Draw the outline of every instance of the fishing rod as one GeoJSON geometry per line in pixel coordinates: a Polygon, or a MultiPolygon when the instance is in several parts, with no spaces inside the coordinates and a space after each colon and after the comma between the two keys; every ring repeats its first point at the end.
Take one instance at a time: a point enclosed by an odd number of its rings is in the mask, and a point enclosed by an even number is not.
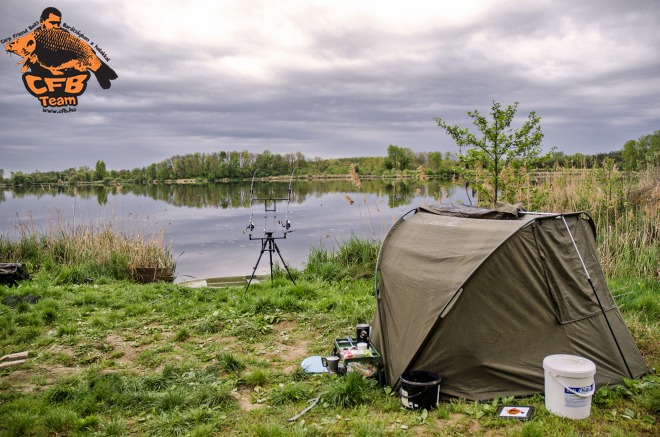
{"type": "Polygon", "coordinates": [[[271,282],[273,278],[273,252],[277,253],[291,281],[296,284],[286,263],[283,258],[275,240],[280,239],[286,239],[288,233],[292,232],[289,216],[289,205],[291,201],[292,193],[292,184],[295,167],[291,174],[287,191],[287,197],[256,197],[254,194],[254,182],[256,178],[257,171],[254,172],[251,183],[250,190],[250,217],[249,222],[246,228],[249,232],[249,240],[261,240],[261,251],[253,270],[252,274],[245,288],[244,293],[248,290],[251,283],[255,276],[257,268],[262,257],[265,252],[269,252],[271,282]],[[263,237],[253,237],[253,232],[255,228],[254,221],[254,212],[253,205],[257,202],[262,202],[264,206],[264,216],[263,237]],[[282,202],[286,200],[286,211],[284,221],[277,219],[277,202],[282,202]],[[284,230],[281,236],[276,236],[275,225],[280,225],[284,230]],[[272,221],[273,226],[269,226],[269,217],[272,221]]]}
{"type": "Polygon", "coordinates": [[[287,197],[255,197],[254,192],[254,183],[256,179],[257,171],[254,172],[251,183],[249,192],[250,198],[250,216],[248,224],[246,228],[249,232],[250,241],[251,240],[260,238],[252,238],[252,233],[255,229],[254,220],[254,204],[258,202],[263,202],[264,206],[264,221],[263,230],[264,234],[270,232],[275,234],[274,224],[280,225],[284,230],[281,238],[286,238],[286,235],[291,232],[291,222],[289,217],[290,213],[289,208],[292,197],[292,184],[295,167],[290,176],[287,191],[287,197]],[[286,201],[285,217],[284,220],[277,220],[277,202],[282,202],[286,201]],[[274,226],[269,226],[268,221],[270,217],[274,226]]]}
{"type": "Polygon", "coordinates": [[[249,236],[251,240],[251,233],[254,229],[255,227],[253,221],[253,214],[254,216],[253,207],[254,192],[253,188],[254,186],[254,182],[256,175],[257,171],[255,170],[252,177],[249,193],[250,199],[250,216],[248,226],[245,228],[250,231],[249,236]]]}

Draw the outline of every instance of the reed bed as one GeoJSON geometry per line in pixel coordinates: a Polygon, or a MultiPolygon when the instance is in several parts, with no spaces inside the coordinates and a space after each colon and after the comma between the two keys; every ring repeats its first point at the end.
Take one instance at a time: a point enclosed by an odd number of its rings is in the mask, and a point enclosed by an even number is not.
{"type": "MultiPolygon", "coordinates": [[[[596,225],[598,250],[605,275],[611,279],[633,279],[660,280],[660,168],[652,168],[639,172],[623,172],[612,162],[606,161],[593,167],[557,167],[552,172],[530,173],[523,169],[522,173],[515,178],[510,168],[503,169],[502,200],[513,203],[520,202],[528,211],[553,212],[567,212],[584,211],[592,217],[596,225]]],[[[328,276],[333,270],[326,261],[316,263],[323,258],[334,257],[334,253],[324,253],[314,250],[310,258],[313,268],[326,271],[321,277],[328,276]]],[[[360,219],[373,230],[373,218],[368,207],[363,211],[361,204],[346,195],[346,200],[352,205],[356,202],[361,209],[360,219]]],[[[353,165],[349,173],[353,186],[360,190],[360,177],[353,165]]],[[[349,240],[347,247],[358,248],[360,244],[349,240]]],[[[423,180],[424,171],[420,166],[419,177],[423,180]]],[[[378,243],[375,232],[371,242],[378,243]]]]}
{"type": "Polygon", "coordinates": [[[576,211],[585,211],[593,218],[597,229],[599,251],[603,268],[608,278],[635,278],[656,279],[660,278],[660,168],[653,168],[637,173],[622,172],[614,165],[606,163],[599,167],[593,168],[561,168],[544,178],[541,185],[543,194],[537,201],[536,208],[541,211],[565,212],[576,211]]]}
{"type": "Polygon", "coordinates": [[[126,229],[125,224],[114,220],[83,224],[66,222],[58,218],[47,225],[45,230],[36,229],[30,217],[24,222],[19,222],[16,226],[16,238],[11,238],[7,235],[0,235],[0,259],[4,262],[24,263],[32,273],[42,272],[56,275],[61,282],[80,283],[91,277],[107,277],[113,279],[137,279],[137,272],[139,268],[168,269],[173,272],[175,265],[171,244],[165,241],[164,230],[156,228],[150,229],[126,229]]]}
{"type": "Polygon", "coordinates": [[[353,280],[373,277],[374,272],[380,246],[380,241],[369,239],[361,239],[353,235],[346,241],[336,243],[340,247],[336,250],[329,250],[322,247],[311,247],[307,265],[303,273],[306,277],[329,281],[345,279],[353,280]]]}

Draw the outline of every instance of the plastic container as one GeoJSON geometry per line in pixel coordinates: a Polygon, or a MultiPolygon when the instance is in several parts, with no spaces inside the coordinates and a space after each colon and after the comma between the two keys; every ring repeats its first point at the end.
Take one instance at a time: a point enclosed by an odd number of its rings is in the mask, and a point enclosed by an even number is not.
{"type": "Polygon", "coordinates": [[[372,351],[367,349],[348,349],[342,351],[341,354],[342,358],[346,360],[365,358],[372,358],[374,355],[372,351]]]}
{"type": "Polygon", "coordinates": [[[595,391],[594,376],[596,372],[596,366],[591,360],[577,356],[560,354],[547,356],[543,360],[545,383],[545,406],[547,410],[558,416],[573,419],[583,419],[589,417],[591,408],[591,399],[595,391]]]}
{"type": "Polygon", "coordinates": [[[409,371],[402,374],[400,378],[401,386],[400,388],[401,402],[404,407],[410,409],[425,409],[429,410],[437,408],[439,402],[441,377],[431,372],[425,371],[409,371]]]}

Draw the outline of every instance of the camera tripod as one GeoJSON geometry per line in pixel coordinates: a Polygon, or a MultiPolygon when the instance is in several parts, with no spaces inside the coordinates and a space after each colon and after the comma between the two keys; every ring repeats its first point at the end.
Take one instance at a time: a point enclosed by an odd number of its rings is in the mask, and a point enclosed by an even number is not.
{"type": "Polygon", "coordinates": [[[265,237],[261,238],[254,238],[250,235],[250,240],[261,240],[262,244],[261,250],[251,276],[245,288],[244,293],[248,290],[251,283],[255,276],[255,272],[265,251],[269,252],[270,270],[271,282],[273,279],[273,252],[277,253],[290,279],[295,286],[295,282],[287,266],[275,241],[277,239],[281,239],[286,237],[274,237],[272,232],[265,232],[265,237]]]}

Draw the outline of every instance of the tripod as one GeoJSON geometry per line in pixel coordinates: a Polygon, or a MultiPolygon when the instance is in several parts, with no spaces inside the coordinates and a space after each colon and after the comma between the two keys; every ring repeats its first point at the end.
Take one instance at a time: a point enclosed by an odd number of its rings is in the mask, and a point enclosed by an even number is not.
{"type": "MultiPolygon", "coordinates": [[[[270,269],[271,281],[273,280],[273,252],[277,252],[290,279],[295,285],[295,281],[292,276],[285,262],[275,241],[275,240],[280,238],[273,236],[273,232],[265,232],[265,238],[255,238],[255,240],[260,239],[262,242],[261,250],[257,261],[255,265],[251,276],[245,288],[244,293],[248,290],[251,283],[254,278],[256,270],[265,251],[269,252],[270,269]]],[[[250,234],[250,240],[254,239],[250,234]]]]}

